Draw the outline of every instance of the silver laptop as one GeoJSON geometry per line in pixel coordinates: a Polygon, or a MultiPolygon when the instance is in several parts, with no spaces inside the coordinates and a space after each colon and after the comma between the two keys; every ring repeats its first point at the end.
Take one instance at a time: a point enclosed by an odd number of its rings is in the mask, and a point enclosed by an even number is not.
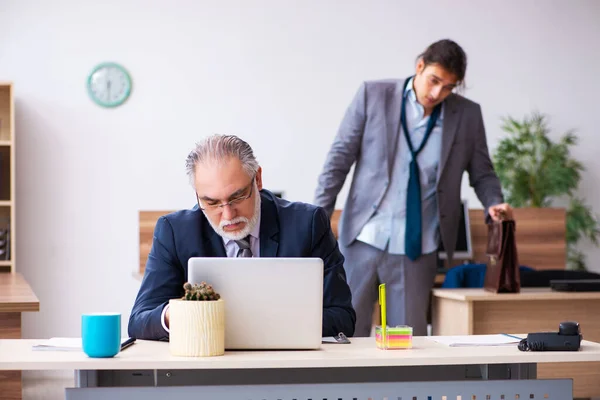
{"type": "Polygon", "coordinates": [[[193,284],[205,281],[213,286],[225,303],[225,348],[229,350],[242,349],[315,349],[320,347],[322,335],[323,289],[323,261],[319,258],[190,258],[188,262],[188,281],[193,284]]]}

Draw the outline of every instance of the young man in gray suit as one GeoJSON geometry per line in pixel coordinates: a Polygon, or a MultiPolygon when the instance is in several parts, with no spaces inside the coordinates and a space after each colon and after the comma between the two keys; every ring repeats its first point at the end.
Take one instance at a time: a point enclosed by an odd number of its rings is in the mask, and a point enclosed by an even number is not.
{"type": "Polygon", "coordinates": [[[418,58],[415,74],[405,79],[363,82],[347,110],[319,178],[314,202],[331,215],[339,192],[351,167],[355,163],[353,180],[339,223],[339,240],[341,252],[347,258],[345,266],[357,316],[355,336],[370,336],[372,321],[372,313],[377,297],[378,283],[386,283],[388,325],[406,324],[413,327],[413,335],[426,335],[429,297],[436,275],[440,235],[450,261],[456,244],[461,202],[461,182],[464,171],[469,173],[470,183],[486,210],[485,218],[498,219],[501,213],[512,219],[512,210],[503,200],[500,184],[489,156],[480,105],[452,92],[457,86],[463,85],[467,62],[464,50],[452,40],[441,40],[430,45],[418,58]]]}

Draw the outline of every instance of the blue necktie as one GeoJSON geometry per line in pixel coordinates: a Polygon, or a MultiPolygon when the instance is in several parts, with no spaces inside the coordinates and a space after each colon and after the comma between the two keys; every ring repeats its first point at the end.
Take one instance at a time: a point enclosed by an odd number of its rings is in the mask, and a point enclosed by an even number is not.
{"type": "MultiPolygon", "coordinates": [[[[441,103],[437,105],[431,113],[423,140],[417,150],[414,150],[407,127],[406,120],[405,106],[407,94],[403,96],[401,110],[401,122],[405,137],[411,153],[412,158],[409,168],[409,180],[407,188],[406,220],[405,235],[405,253],[413,261],[417,259],[422,253],[422,207],[420,177],[420,171],[417,159],[418,155],[424,147],[433,129],[441,111],[441,103]]],[[[407,78],[405,85],[406,85],[411,78],[407,78]]]]}

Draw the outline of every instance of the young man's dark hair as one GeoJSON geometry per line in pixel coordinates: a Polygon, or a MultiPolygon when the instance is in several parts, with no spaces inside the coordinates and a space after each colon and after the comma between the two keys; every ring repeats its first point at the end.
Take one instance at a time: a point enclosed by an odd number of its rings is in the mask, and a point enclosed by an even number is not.
{"type": "Polygon", "coordinates": [[[460,86],[464,86],[464,79],[466,72],[467,60],[467,56],[462,47],[452,40],[444,39],[430,44],[425,51],[420,54],[418,58],[422,59],[425,65],[438,64],[442,67],[456,76],[460,86]]]}

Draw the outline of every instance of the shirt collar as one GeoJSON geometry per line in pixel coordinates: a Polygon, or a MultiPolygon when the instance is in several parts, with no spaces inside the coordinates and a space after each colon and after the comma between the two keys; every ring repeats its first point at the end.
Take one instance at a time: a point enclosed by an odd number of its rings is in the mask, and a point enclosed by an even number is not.
{"type": "MultiPolygon", "coordinates": [[[[414,79],[413,75],[409,80],[404,90],[403,96],[408,98],[411,104],[417,107],[421,114],[423,116],[424,109],[422,105],[417,101],[416,94],[413,87],[414,79]]],[[[442,102],[442,108],[439,116],[438,117],[438,121],[442,121],[444,114],[444,102],[442,102]]]]}
{"type": "Polygon", "coordinates": [[[403,95],[405,97],[409,96],[408,97],[412,102],[416,102],[416,94],[413,87],[414,77],[411,77],[405,87],[403,95]]]}

